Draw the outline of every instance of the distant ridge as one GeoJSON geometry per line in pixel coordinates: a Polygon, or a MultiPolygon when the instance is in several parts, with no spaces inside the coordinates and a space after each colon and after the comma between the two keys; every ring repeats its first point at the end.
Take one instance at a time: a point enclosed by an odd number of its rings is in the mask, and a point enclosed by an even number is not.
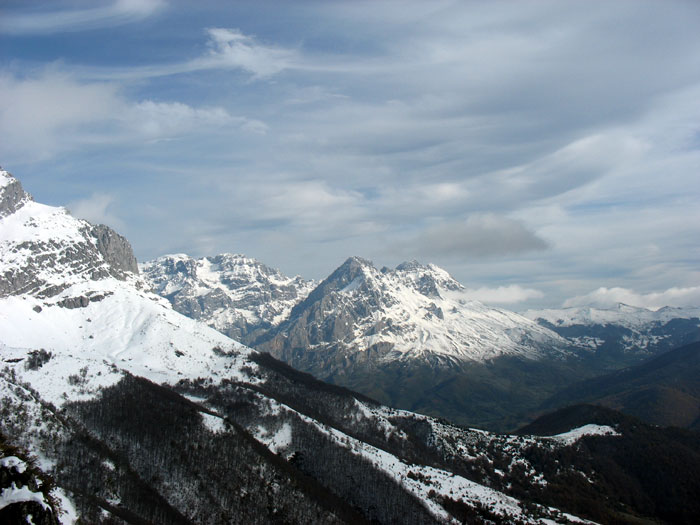
{"type": "Polygon", "coordinates": [[[577,383],[561,391],[544,403],[542,409],[547,410],[560,406],[583,402],[603,405],[637,417],[650,423],[662,426],[672,425],[700,430],[700,341],[670,351],[648,360],[644,363],[577,383]]]}

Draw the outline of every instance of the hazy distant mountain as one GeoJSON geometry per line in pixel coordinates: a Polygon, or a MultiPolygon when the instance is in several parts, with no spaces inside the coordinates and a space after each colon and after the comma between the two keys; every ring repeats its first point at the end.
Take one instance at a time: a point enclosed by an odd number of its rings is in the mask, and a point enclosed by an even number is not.
{"type": "Polygon", "coordinates": [[[657,356],[641,364],[578,383],[558,393],[543,405],[543,409],[547,410],[555,407],[584,402],[604,405],[634,416],[657,425],[686,427],[700,430],[700,343],[693,343],[657,356]]]}
{"type": "Polygon", "coordinates": [[[620,304],[616,308],[604,309],[585,307],[544,310],[530,310],[524,313],[525,316],[556,332],[582,348],[587,348],[601,365],[612,369],[637,363],[641,360],[653,355],[696,341],[700,341],[700,307],[689,307],[683,308],[665,307],[656,311],[620,304]]]}

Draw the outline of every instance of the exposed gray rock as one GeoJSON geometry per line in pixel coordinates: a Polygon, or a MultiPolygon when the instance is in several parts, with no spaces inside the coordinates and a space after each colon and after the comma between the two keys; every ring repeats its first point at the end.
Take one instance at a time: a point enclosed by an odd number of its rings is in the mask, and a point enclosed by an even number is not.
{"type": "Polygon", "coordinates": [[[49,268],[56,272],[86,277],[92,280],[98,280],[111,276],[124,281],[131,270],[123,268],[128,264],[128,254],[133,254],[129,245],[123,246],[117,241],[124,238],[112,232],[103,235],[111,240],[109,244],[102,245],[111,247],[111,251],[103,248],[108,255],[109,259],[97,248],[97,241],[91,234],[93,227],[84,221],[80,229],[84,240],[66,245],[52,240],[20,243],[12,248],[14,252],[24,253],[21,264],[9,267],[0,278],[0,297],[27,293],[43,298],[55,296],[71,285],[68,280],[47,281],[45,269],[49,268]]]}
{"type": "Polygon", "coordinates": [[[87,307],[90,301],[89,297],[83,296],[75,297],[66,298],[56,303],[58,306],[69,309],[82,308],[87,307]]]}
{"type": "Polygon", "coordinates": [[[0,183],[0,218],[5,217],[10,215],[23,206],[27,202],[33,200],[30,194],[24,191],[20,182],[9,174],[0,168],[0,173],[3,173],[8,180],[7,184],[3,186],[0,183]]]}
{"type": "Polygon", "coordinates": [[[86,221],[73,218],[64,210],[60,209],[50,212],[34,203],[30,195],[23,190],[20,182],[5,171],[0,170],[0,220],[13,222],[13,228],[24,228],[30,231],[46,228],[42,235],[29,235],[25,241],[6,244],[0,258],[0,297],[27,293],[42,298],[55,296],[76,282],[83,280],[99,280],[110,276],[125,281],[131,274],[138,274],[138,266],[131,247],[126,239],[107,226],[101,225],[94,226],[86,221]],[[25,214],[15,215],[19,210],[36,205],[37,217],[25,214]]]}
{"type": "Polygon", "coordinates": [[[96,246],[98,250],[113,269],[139,274],[138,265],[131,246],[127,239],[117,233],[109,227],[101,224],[93,226],[91,233],[96,241],[96,246]]]}

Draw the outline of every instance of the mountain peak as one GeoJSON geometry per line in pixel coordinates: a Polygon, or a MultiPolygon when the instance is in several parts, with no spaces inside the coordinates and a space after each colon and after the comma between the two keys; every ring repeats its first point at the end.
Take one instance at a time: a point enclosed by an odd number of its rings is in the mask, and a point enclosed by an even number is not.
{"type": "Polygon", "coordinates": [[[296,302],[306,297],[314,283],[305,281],[299,277],[291,278],[253,258],[240,254],[224,253],[219,255],[197,258],[182,254],[164,256],[141,265],[144,277],[156,293],[166,298],[172,303],[175,310],[195,319],[206,321],[210,326],[233,338],[247,342],[254,339],[257,330],[280,322],[296,302]]]}
{"type": "Polygon", "coordinates": [[[401,271],[408,271],[415,270],[426,269],[427,267],[414,259],[410,261],[405,261],[400,264],[396,266],[396,270],[401,271]]]}
{"type": "Polygon", "coordinates": [[[102,225],[93,225],[86,221],[72,217],[65,209],[36,203],[28,193],[24,191],[19,181],[5,171],[0,171],[0,246],[4,248],[0,252],[0,296],[17,295],[28,293],[37,297],[53,297],[77,282],[91,282],[109,277],[125,280],[139,271],[129,242],[109,227],[102,225]]]}
{"type": "Polygon", "coordinates": [[[339,268],[351,268],[351,269],[363,267],[374,268],[373,262],[367,259],[363,258],[359,256],[352,256],[347,259],[344,262],[339,268]]]}
{"type": "Polygon", "coordinates": [[[33,199],[22,187],[21,183],[8,172],[0,168],[0,218],[8,216],[14,213],[25,204],[33,199]]]}

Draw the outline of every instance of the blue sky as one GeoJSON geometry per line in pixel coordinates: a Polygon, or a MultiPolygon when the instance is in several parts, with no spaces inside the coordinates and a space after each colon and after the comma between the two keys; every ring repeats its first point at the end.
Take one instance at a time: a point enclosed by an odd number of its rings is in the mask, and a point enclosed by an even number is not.
{"type": "Polygon", "coordinates": [[[145,0],[40,2],[0,1],[0,165],[16,175],[39,202],[67,206],[74,215],[111,225],[130,239],[141,262],[174,251],[200,256],[224,252],[245,253],[287,273],[322,279],[352,254],[389,266],[412,259],[441,265],[483,301],[512,308],[624,302],[644,306],[700,304],[700,2],[689,1],[360,2],[237,2],[145,0]]]}

